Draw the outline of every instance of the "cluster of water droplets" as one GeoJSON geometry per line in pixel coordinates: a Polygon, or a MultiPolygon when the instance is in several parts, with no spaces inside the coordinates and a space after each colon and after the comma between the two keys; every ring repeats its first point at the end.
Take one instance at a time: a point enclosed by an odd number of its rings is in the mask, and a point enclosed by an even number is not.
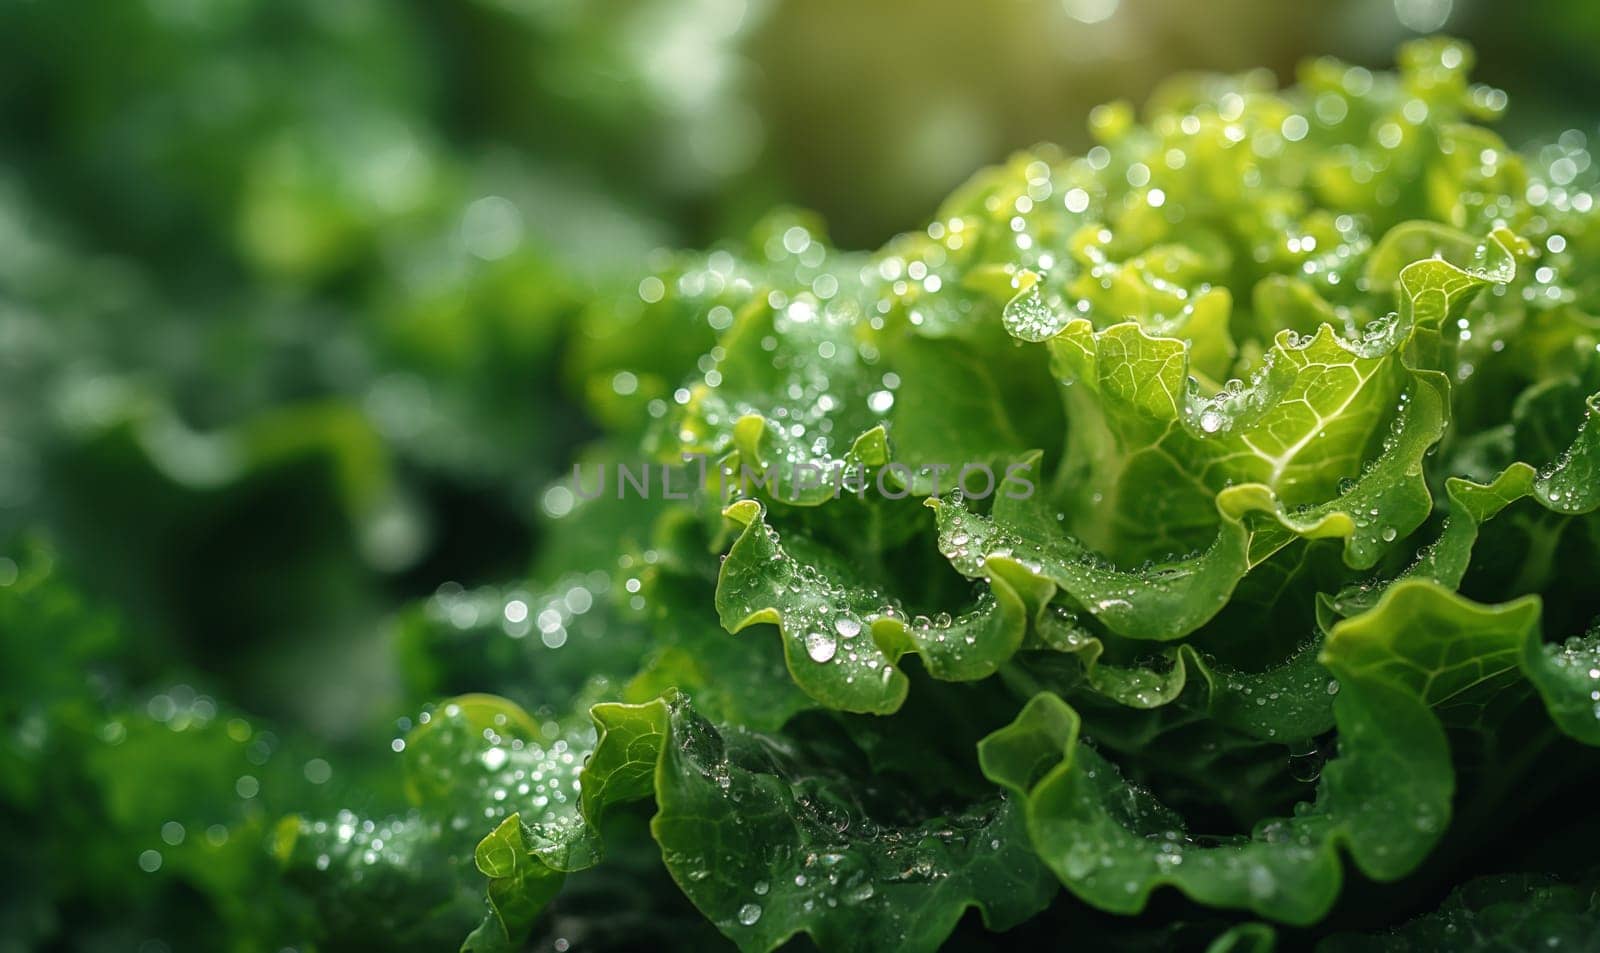
{"type": "Polygon", "coordinates": [[[361,816],[345,808],[331,819],[305,822],[300,833],[315,849],[311,864],[319,872],[335,871],[342,880],[359,885],[372,869],[380,867],[403,870],[428,853],[434,838],[420,812],[378,820],[361,816]]]}
{"type": "MultiPolygon", "coordinates": [[[[734,837],[750,813],[783,833],[763,846],[756,876],[742,877],[737,859],[721,860],[708,843],[691,848],[669,844],[663,856],[678,872],[692,898],[705,889],[707,901],[724,910],[731,926],[754,927],[776,906],[805,922],[836,908],[870,907],[881,917],[899,916],[887,895],[909,886],[943,881],[971,867],[973,857],[1000,851],[998,807],[992,803],[954,814],[924,820],[912,815],[890,823],[863,810],[856,797],[840,798],[838,787],[858,788],[859,780],[788,762],[793,750],[738,728],[724,728],[720,736],[707,724],[675,718],[673,736],[682,756],[680,769],[697,782],[696,796],[713,798],[713,804],[696,804],[696,814],[730,826],[734,837]]],[[[907,803],[893,814],[913,807],[907,803]]]]}
{"type": "Polygon", "coordinates": [[[880,590],[872,587],[850,587],[816,564],[793,557],[783,546],[776,531],[761,520],[751,531],[759,535],[760,548],[748,560],[736,554],[725,561],[719,585],[719,600],[749,607],[751,611],[772,607],[778,609],[785,637],[797,641],[806,658],[813,664],[837,668],[844,684],[854,684],[857,680],[888,681],[895,671],[869,633],[874,621],[897,613],[880,590]]]}
{"type": "Polygon", "coordinates": [[[1574,442],[1555,460],[1540,469],[1537,475],[1536,491],[1543,502],[1556,512],[1581,513],[1600,505],[1600,399],[1591,398],[1574,442]]]}
{"type": "Polygon", "coordinates": [[[1182,409],[1191,430],[1203,435],[1211,435],[1231,431],[1237,421],[1259,410],[1262,404],[1255,389],[1236,377],[1226,381],[1220,389],[1209,395],[1203,393],[1198,381],[1191,377],[1187,382],[1186,399],[1182,409]]]}
{"type": "Polygon", "coordinates": [[[1585,686],[1588,690],[1584,694],[1591,704],[1591,710],[1596,721],[1600,723],[1600,619],[1597,619],[1586,635],[1573,637],[1560,644],[1548,644],[1543,647],[1546,657],[1575,692],[1581,692],[1585,686]]]}
{"type": "Polygon", "coordinates": [[[429,816],[457,830],[488,831],[513,812],[520,812],[526,824],[541,824],[564,828],[576,826],[580,771],[596,740],[595,729],[587,717],[573,717],[562,721],[533,719],[503,702],[452,701],[422,716],[405,749],[407,775],[430,808],[429,816]]]}
{"type": "Polygon", "coordinates": [[[483,586],[469,590],[456,583],[443,583],[425,605],[424,611],[427,618],[443,629],[462,633],[493,634],[519,641],[535,639],[547,649],[560,649],[575,632],[593,638],[601,637],[597,626],[583,627],[585,617],[606,601],[611,583],[609,575],[601,570],[565,577],[539,594],[520,587],[483,586]]]}

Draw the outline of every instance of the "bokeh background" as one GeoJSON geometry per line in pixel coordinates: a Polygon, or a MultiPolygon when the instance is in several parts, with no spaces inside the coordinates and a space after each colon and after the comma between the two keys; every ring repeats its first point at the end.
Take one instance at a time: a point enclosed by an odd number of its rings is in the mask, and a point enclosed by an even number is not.
{"type": "MultiPolygon", "coordinates": [[[[446,585],[519,580],[540,558],[543,491],[594,431],[578,400],[590,382],[572,353],[589,311],[635,294],[658,249],[711,244],[745,234],[769,208],[786,204],[819,212],[836,245],[867,249],[922,223],[942,196],[979,167],[1041,140],[1083,146],[1087,110],[1106,99],[1139,100],[1174,71],[1267,69],[1289,83],[1300,59],[1325,53],[1380,69],[1404,38],[1440,30],[1467,38],[1480,51],[1478,78],[1511,93],[1505,136],[1600,122],[1600,4],[1490,0],[326,0],[0,0],[0,553],[0,586],[22,573],[25,548],[61,561],[88,596],[118,608],[134,639],[111,677],[132,692],[175,683],[340,751],[392,726],[412,706],[392,644],[397,614],[446,585]]],[[[7,732],[27,731],[26,712],[7,710],[7,732]]]]}

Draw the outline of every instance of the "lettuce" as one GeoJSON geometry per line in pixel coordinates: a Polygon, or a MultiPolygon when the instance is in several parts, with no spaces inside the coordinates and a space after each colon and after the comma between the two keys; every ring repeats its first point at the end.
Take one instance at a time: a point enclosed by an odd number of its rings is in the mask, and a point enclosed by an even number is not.
{"type": "MultiPolygon", "coordinates": [[[[797,938],[828,950],[976,948],[1078,939],[1088,948],[1518,949],[1585,942],[1600,930],[1587,799],[1600,764],[1600,284],[1600,180],[1578,134],[1514,150],[1488,128],[1506,97],[1469,79],[1473,51],[1442,37],[1406,45],[1392,74],[1316,59],[1284,90],[1259,75],[1179,77],[1157,90],[1142,114],[1119,102],[1095,110],[1083,156],[1042,145],[972,177],[921,228],[869,253],[832,248],[814,217],[775,211],[738,244],[666,255],[623,296],[565,288],[521,325],[487,305],[467,336],[438,333],[427,299],[390,302],[376,348],[393,367],[457,380],[450,420],[477,420],[519,393],[505,369],[563,339],[563,366],[602,432],[542,494],[541,554],[526,578],[438,589],[392,623],[409,718],[347,767],[289,770],[245,720],[172,709],[119,685],[89,691],[73,673],[118,658],[120,638],[37,556],[0,587],[7,720],[0,801],[30,817],[56,817],[74,852],[157,857],[165,879],[141,893],[158,922],[189,897],[203,901],[189,928],[242,949],[653,948],[773,950],[797,938]],[[182,783],[150,791],[128,780],[149,759],[172,765],[182,783]],[[143,847],[168,822],[209,837],[143,847]],[[58,640],[60,665],[35,664],[35,639],[58,640]]],[[[374,520],[393,487],[388,443],[330,410],[237,431],[241,470],[327,450],[344,508],[374,520]]],[[[45,938],[44,918],[104,889],[60,874],[7,898],[0,912],[45,938]]],[[[459,448],[411,434],[397,457],[510,477],[489,425],[459,448]]],[[[519,267],[478,272],[473,296],[516,306],[532,282],[519,267]]],[[[294,274],[312,266],[256,248],[260,267],[294,274]]],[[[7,852],[39,835],[8,820],[7,852]]]]}
{"type": "MultiPolygon", "coordinates": [[[[538,658],[501,690],[552,714],[541,729],[514,702],[450,701],[408,740],[407,758],[438,745],[410,816],[461,857],[468,841],[446,832],[452,810],[473,819],[489,910],[465,948],[509,949],[562,901],[558,885],[647,835],[613,820],[645,801],[659,861],[696,910],[740,950],[772,950],[802,932],[824,949],[936,949],[973,907],[987,930],[1056,929],[1089,911],[1108,945],[1156,935],[1214,938],[1213,950],[1320,941],[1329,949],[1419,949],[1463,927],[1489,949],[1596,929],[1585,846],[1519,811],[1566,803],[1600,764],[1600,635],[1592,585],[1600,569],[1600,333],[1586,270],[1600,249],[1586,155],[1571,136],[1518,153],[1477,122],[1499,114],[1504,95],[1469,82],[1470,49],[1440,38],[1408,44],[1393,75],[1317,60],[1283,91],[1252,76],[1183,78],[1158,90],[1141,120],[1125,103],[1096,110],[1085,156],[1039,147],[972,178],[919,230],[870,255],[830,249],[815,220],[777,213],[742,246],[679,257],[630,303],[591,308],[579,355],[597,417],[618,422],[609,443],[560,484],[552,539],[587,539],[629,510],[621,553],[588,552],[552,569],[606,577],[590,597],[613,617],[592,635],[574,618],[563,637],[607,648],[569,671],[575,650],[545,651],[496,623],[469,644],[442,618],[415,627],[417,671],[472,671],[492,685],[513,641],[538,658]],[[1351,933],[1347,880],[1396,911],[1454,883],[1463,859],[1504,875],[1506,842],[1521,838],[1543,867],[1464,885],[1441,909],[1387,935],[1351,933]],[[574,492],[632,454],[697,492],[629,501],[622,482],[596,500],[574,492]],[[539,778],[560,789],[529,798],[539,778]]],[[[491,593],[478,616],[497,620],[504,596],[491,593]]],[[[349,890],[348,875],[328,872],[324,890],[349,890]]],[[[306,848],[283,857],[304,874],[306,848]]]]}

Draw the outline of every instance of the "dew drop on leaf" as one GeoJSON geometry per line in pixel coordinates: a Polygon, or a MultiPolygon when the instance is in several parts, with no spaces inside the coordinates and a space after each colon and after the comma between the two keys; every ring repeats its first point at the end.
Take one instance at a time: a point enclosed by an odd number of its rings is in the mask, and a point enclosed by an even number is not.
{"type": "Polygon", "coordinates": [[[805,637],[805,645],[807,653],[812,660],[823,664],[835,656],[837,649],[837,641],[832,635],[819,630],[807,633],[805,637]]]}

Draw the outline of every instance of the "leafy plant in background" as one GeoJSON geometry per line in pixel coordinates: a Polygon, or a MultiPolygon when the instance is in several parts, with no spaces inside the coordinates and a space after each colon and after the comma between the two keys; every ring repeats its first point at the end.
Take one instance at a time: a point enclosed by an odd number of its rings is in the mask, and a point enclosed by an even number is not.
{"type": "MultiPolygon", "coordinates": [[[[345,739],[387,719],[383,679],[306,681],[334,658],[350,664],[383,652],[379,622],[395,600],[430,590],[442,573],[503,574],[522,570],[532,537],[532,499],[588,430],[561,387],[558,356],[580,303],[632,273],[663,234],[661,196],[617,196],[576,178],[550,155],[536,162],[496,145],[496,131],[447,129],[452,100],[476,95],[477,73],[458,68],[428,34],[496,34],[496,55],[480,50],[472,62],[485,72],[547,59],[549,49],[587,49],[567,70],[605,73],[627,50],[591,41],[605,30],[588,16],[526,23],[487,4],[464,4],[434,19],[363,1],[342,6],[250,1],[197,8],[155,2],[110,10],[86,24],[64,8],[11,4],[5,9],[0,72],[0,362],[0,533],[46,530],[83,585],[114,600],[143,627],[152,669],[198,661],[230,695],[264,714],[309,723],[322,734],[345,739]],[[550,232],[558,219],[581,219],[584,228],[550,232]]],[[[587,111],[589,143],[617,139],[616,120],[564,97],[554,103],[511,96],[557,118],[587,111]]],[[[641,79],[609,110],[661,121],[660,92],[641,79]]],[[[604,22],[632,34],[636,17],[669,17],[650,4],[604,22]]]]}
{"type": "MultiPolygon", "coordinates": [[[[88,790],[74,836],[125,858],[120,875],[165,898],[203,896],[208,928],[241,949],[310,948],[776,948],[803,932],[822,949],[984,948],[1067,937],[1091,947],[1413,949],[1581,944],[1597,930],[1591,823],[1582,809],[1600,739],[1600,391],[1595,170],[1579,133],[1516,152],[1480,124],[1505,109],[1503,93],[1469,83],[1470,49],[1436,39],[1406,46],[1393,75],[1316,59],[1286,91],[1259,77],[1183,77],[1158,90],[1142,115],[1113,103],[1090,117],[1097,145],[1081,157],[1042,147],[975,176],[926,227],[868,255],[836,251],[807,216],[774,214],[741,246],[673,256],[626,294],[585,304],[564,360],[607,433],[540,496],[548,533],[530,578],[496,587],[445,586],[395,624],[407,694],[428,705],[391,743],[395,763],[306,761],[244,720],[171,693],[126,716],[115,684],[80,693],[58,670],[117,662],[117,641],[81,610],[45,554],[19,559],[2,597],[10,723],[6,802],[34,814],[52,809],[42,791],[88,790]],[[896,492],[723,493],[715,482],[691,499],[578,491],[616,464],[681,466],[686,453],[757,473],[861,466],[896,492]],[[185,757],[215,802],[148,804],[117,786],[115,764],[185,757]],[[1036,493],[970,493],[931,464],[1028,466],[1036,493]],[[190,860],[205,845],[269,842],[269,851],[190,860]],[[43,631],[60,632],[58,655],[36,658],[43,631]]],[[[14,906],[41,937],[64,899],[99,895],[84,864],[14,906]]]]}

